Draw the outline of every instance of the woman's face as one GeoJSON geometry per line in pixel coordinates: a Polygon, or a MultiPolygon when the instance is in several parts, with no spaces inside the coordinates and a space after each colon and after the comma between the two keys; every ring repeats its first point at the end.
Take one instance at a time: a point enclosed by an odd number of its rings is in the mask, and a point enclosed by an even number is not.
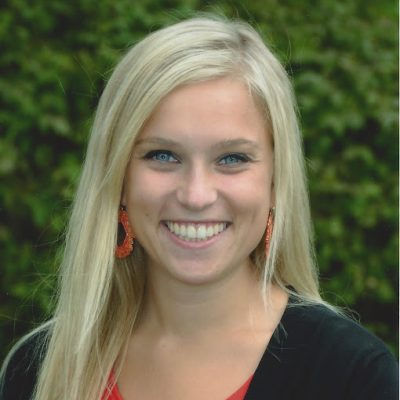
{"type": "Polygon", "coordinates": [[[273,150],[264,119],[244,84],[235,80],[223,78],[180,87],[176,89],[161,102],[139,136],[126,174],[122,202],[126,206],[135,236],[147,253],[148,267],[151,274],[161,274],[168,278],[191,284],[203,284],[221,279],[250,266],[249,256],[262,239],[266,226],[268,212],[272,204],[273,150]]]}

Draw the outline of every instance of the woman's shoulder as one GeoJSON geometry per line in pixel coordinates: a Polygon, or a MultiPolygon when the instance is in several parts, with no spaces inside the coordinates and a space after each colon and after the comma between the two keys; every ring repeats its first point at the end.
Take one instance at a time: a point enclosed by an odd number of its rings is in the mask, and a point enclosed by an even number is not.
{"type": "Polygon", "coordinates": [[[344,314],[336,311],[323,304],[314,304],[302,305],[298,303],[290,303],[282,320],[282,328],[287,330],[289,341],[289,331],[291,336],[290,341],[298,342],[301,346],[307,346],[307,349],[314,348],[319,354],[324,348],[326,352],[333,352],[335,358],[341,351],[344,358],[347,356],[355,357],[358,355],[367,354],[371,360],[373,357],[388,356],[394,358],[383,341],[367,330],[358,322],[344,314]]]}
{"type": "Polygon", "coordinates": [[[255,375],[255,386],[259,386],[258,391],[268,390],[273,399],[311,399],[322,398],[326,400],[335,399],[370,399],[391,400],[397,399],[398,387],[398,368],[395,358],[383,342],[355,321],[337,312],[322,304],[303,304],[291,301],[282,318],[281,323],[273,337],[255,375]],[[271,394],[276,392],[276,398],[271,394]]]}
{"type": "Polygon", "coordinates": [[[21,339],[14,347],[6,358],[2,367],[1,373],[0,390],[0,400],[30,400],[35,386],[41,362],[44,356],[46,350],[47,340],[49,336],[49,324],[37,329],[21,339]]]}

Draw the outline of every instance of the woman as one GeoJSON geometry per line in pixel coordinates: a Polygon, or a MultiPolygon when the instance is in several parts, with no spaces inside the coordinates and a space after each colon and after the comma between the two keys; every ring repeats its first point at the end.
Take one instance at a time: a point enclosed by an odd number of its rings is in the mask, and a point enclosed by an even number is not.
{"type": "Polygon", "coordinates": [[[320,298],[310,239],[310,220],[300,137],[290,83],[283,68],[252,28],[245,24],[198,17],[155,32],[133,47],[117,66],[100,100],[86,159],[71,216],[62,268],[59,301],[53,320],[21,342],[3,367],[3,399],[165,399],[396,399],[396,362],[382,343],[358,325],[337,313],[320,298]]]}

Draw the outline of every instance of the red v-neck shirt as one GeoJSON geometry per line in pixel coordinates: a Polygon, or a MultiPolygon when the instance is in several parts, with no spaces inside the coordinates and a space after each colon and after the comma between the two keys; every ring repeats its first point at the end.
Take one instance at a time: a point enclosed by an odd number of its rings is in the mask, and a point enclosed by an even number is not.
{"type": "MultiPolygon", "coordinates": [[[[119,391],[113,375],[112,373],[110,376],[109,383],[109,387],[112,387],[111,391],[107,396],[107,391],[103,394],[102,400],[124,400],[119,391]]],[[[250,384],[253,377],[253,375],[252,374],[249,378],[239,389],[229,396],[226,400],[244,400],[244,398],[246,394],[250,384]]]]}

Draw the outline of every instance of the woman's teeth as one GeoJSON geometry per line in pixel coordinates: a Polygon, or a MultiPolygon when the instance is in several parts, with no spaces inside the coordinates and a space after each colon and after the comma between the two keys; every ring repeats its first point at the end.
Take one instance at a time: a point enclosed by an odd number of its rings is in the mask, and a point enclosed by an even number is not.
{"type": "Polygon", "coordinates": [[[227,227],[227,223],[203,224],[199,223],[193,224],[195,223],[182,224],[184,223],[168,222],[167,220],[166,225],[170,231],[182,239],[188,241],[197,241],[206,240],[224,231],[227,227]]]}

